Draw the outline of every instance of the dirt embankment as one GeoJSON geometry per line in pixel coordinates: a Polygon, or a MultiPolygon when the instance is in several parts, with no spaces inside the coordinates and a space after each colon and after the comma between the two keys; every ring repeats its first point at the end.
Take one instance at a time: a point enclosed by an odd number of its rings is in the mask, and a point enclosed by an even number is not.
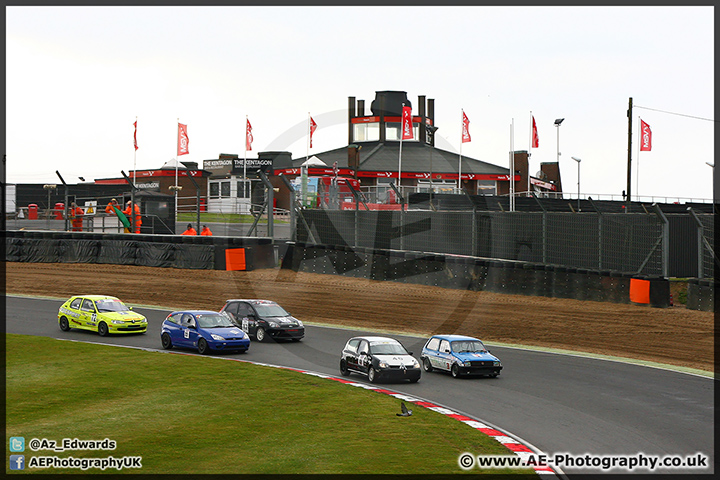
{"type": "Polygon", "coordinates": [[[197,308],[220,309],[227,298],[265,298],[275,300],[303,321],[428,335],[434,333],[460,333],[478,337],[486,341],[550,347],[640,359],[714,372],[714,314],[677,307],[659,309],[642,306],[445,289],[435,287],[270,269],[242,272],[191,270],[98,264],[6,263],[6,293],[68,297],[72,295],[91,293],[115,295],[129,303],[165,306],[169,308],[197,308]]]}

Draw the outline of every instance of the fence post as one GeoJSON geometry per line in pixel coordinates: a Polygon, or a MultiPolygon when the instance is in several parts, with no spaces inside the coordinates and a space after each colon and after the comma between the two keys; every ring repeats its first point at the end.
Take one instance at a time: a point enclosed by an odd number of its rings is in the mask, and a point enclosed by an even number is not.
{"type": "Polygon", "coordinates": [[[400,250],[404,250],[404,208],[404,204],[405,200],[400,191],[398,187],[397,188],[393,182],[389,183],[390,187],[394,190],[397,196],[401,203],[400,202],[401,207],[400,212],[400,250]]]}
{"type": "Polygon", "coordinates": [[[656,215],[658,216],[663,224],[662,227],[662,242],[661,255],[662,269],[661,269],[663,277],[667,278],[669,270],[669,221],[660,208],[657,203],[653,203],[652,205],[656,215]]]}
{"type": "Polygon", "coordinates": [[[697,278],[704,278],[703,257],[703,240],[704,236],[703,231],[703,224],[697,216],[692,207],[687,207],[687,210],[697,225],[697,234],[698,264],[698,271],[697,278]]]}
{"type": "Polygon", "coordinates": [[[596,212],[598,216],[598,270],[602,270],[602,231],[603,219],[601,211],[599,210],[591,197],[587,197],[596,212]]]}
{"type": "Polygon", "coordinates": [[[545,264],[547,263],[546,255],[547,235],[547,211],[544,206],[536,195],[534,191],[531,191],[531,195],[536,201],[542,210],[542,263],[545,264]]]}
{"type": "Polygon", "coordinates": [[[267,221],[267,225],[268,236],[274,239],[274,233],[273,229],[274,225],[273,212],[273,206],[274,192],[273,187],[266,175],[262,171],[258,171],[258,175],[263,183],[267,189],[267,201],[268,205],[267,208],[268,216],[267,221]]]}

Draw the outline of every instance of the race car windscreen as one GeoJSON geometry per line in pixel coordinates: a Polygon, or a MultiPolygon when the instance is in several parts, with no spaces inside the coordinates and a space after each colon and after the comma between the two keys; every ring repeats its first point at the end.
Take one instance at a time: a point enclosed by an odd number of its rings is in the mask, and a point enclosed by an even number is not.
{"type": "Polygon", "coordinates": [[[280,305],[274,304],[255,304],[254,306],[259,316],[264,318],[267,317],[284,317],[289,316],[289,313],[283,309],[280,305]]]}
{"type": "Polygon", "coordinates": [[[379,343],[370,343],[370,353],[377,355],[407,355],[408,353],[401,344],[397,343],[383,342],[382,343],[378,342],[379,343]]]}
{"type": "Polygon", "coordinates": [[[213,328],[232,327],[236,326],[232,322],[226,315],[222,314],[201,314],[196,316],[197,321],[199,328],[213,328]]]}
{"type": "Polygon", "coordinates": [[[451,344],[452,351],[456,353],[467,353],[476,352],[480,353],[487,352],[482,342],[476,341],[456,341],[451,344]]]}
{"type": "Polygon", "coordinates": [[[98,312],[117,312],[126,311],[130,309],[121,302],[116,300],[97,300],[96,305],[98,312]]]}

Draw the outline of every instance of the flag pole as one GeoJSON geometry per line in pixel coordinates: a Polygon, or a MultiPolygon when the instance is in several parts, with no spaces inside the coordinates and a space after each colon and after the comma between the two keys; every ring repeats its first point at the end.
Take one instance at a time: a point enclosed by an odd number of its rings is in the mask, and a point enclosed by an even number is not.
{"type": "Polygon", "coordinates": [[[462,133],[464,130],[464,109],[461,108],[461,143],[459,152],[458,171],[458,183],[457,187],[458,189],[458,193],[461,193],[461,170],[462,152],[462,148],[464,141],[462,133]]]}
{"type": "Polygon", "coordinates": [[[638,116],[638,126],[637,131],[640,137],[637,142],[636,168],[636,189],[635,194],[638,201],[640,201],[639,196],[639,163],[642,139],[642,133],[640,121],[642,117],[638,116]]]}
{"type": "Polygon", "coordinates": [[[511,122],[510,131],[510,190],[509,188],[510,196],[510,211],[513,212],[515,211],[515,196],[514,167],[514,117],[511,122]]]}
{"type": "Polygon", "coordinates": [[[246,167],[247,161],[248,139],[248,115],[246,115],[246,123],[245,127],[246,131],[245,138],[245,143],[243,167],[243,199],[247,198],[249,199],[248,191],[247,178],[247,172],[246,167]]]}
{"type": "Polygon", "coordinates": [[[530,197],[530,167],[529,163],[532,149],[533,141],[533,120],[532,111],[530,111],[530,116],[531,116],[530,120],[529,129],[529,144],[527,162],[527,183],[526,196],[530,197]]]}
{"type": "Polygon", "coordinates": [[[306,129],[307,134],[306,141],[306,162],[308,161],[309,157],[310,134],[310,121],[311,115],[309,111],[308,113],[307,126],[307,131],[306,129]]]}
{"type": "MultiPolygon", "coordinates": [[[[175,180],[175,187],[174,191],[175,199],[175,220],[177,223],[178,213],[178,169],[179,161],[178,159],[179,155],[176,155],[175,180]]],[[[179,140],[180,131],[179,116],[177,119],[177,125],[178,131],[176,141],[176,145],[179,140]]],[[[178,153],[180,152],[175,152],[178,153]]]]}
{"type": "Polygon", "coordinates": [[[402,193],[401,186],[401,169],[402,155],[403,135],[404,119],[403,117],[405,104],[402,102],[401,115],[400,141],[399,150],[399,155],[398,178],[398,183],[397,187],[399,192],[402,193]]]}

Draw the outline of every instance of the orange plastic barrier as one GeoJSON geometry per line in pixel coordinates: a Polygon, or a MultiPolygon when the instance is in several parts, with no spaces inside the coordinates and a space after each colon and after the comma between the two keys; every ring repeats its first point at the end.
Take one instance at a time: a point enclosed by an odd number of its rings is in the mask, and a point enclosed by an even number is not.
{"type": "Polygon", "coordinates": [[[650,302],[650,281],[648,280],[638,279],[632,278],[630,282],[630,287],[629,291],[630,301],[634,303],[649,304],[650,302]]]}
{"type": "Polygon", "coordinates": [[[235,249],[225,249],[226,263],[226,270],[229,271],[242,270],[246,270],[245,249],[243,248],[239,248],[235,249]]]}

